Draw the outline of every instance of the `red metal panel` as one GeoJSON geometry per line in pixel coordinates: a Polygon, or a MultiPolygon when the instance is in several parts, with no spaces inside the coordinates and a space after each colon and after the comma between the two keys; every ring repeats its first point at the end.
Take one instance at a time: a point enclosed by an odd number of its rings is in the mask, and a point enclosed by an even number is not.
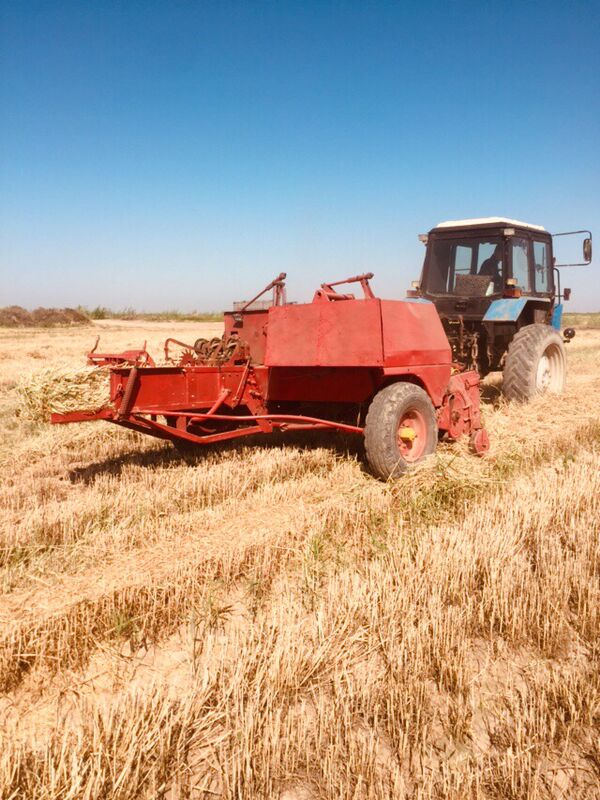
{"type": "Polygon", "coordinates": [[[374,393],[376,385],[374,371],[366,368],[281,368],[270,368],[267,398],[269,402],[296,401],[306,402],[361,403],[365,401],[374,393]]]}
{"type": "MultiPolygon", "coordinates": [[[[245,369],[242,365],[225,368],[201,366],[185,368],[173,367],[139,368],[136,384],[133,393],[130,409],[132,414],[142,410],[165,409],[210,408],[220,395],[223,389],[228,388],[234,396],[244,376],[245,369]]],[[[112,371],[111,378],[111,398],[122,396],[126,388],[130,370],[126,368],[112,371]]]]}
{"type": "Polygon", "coordinates": [[[268,316],[268,310],[248,310],[241,314],[233,312],[225,312],[224,316],[225,330],[225,337],[229,336],[233,333],[237,333],[241,339],[249,345],[253,364],[263,364],[265,359],[266,335],[268,316]]]}
{"type": "Polygon", "coordinates": [[[435,306],[429,303],[381,300],[384,354],[386,367],[421,365],[450,365],[452,359],[450,346],[435,306]]]}
{"type": "Polygon", "coordinates": [[[270,309],[265,360],[265,364],[269,366],[315,366],[317,362],[317,334],[319,326],[320,310],[318,304],[304,304],[300,305],[288,305],[270,309]]]}
{"type": "Polygon", "coordinates": [[[392,378],[415,381],[423,386],[431,398],[433,404],[437,407],[441,405],[451,373],[451,365],[425,365],[421,366],[396,367],[384,368],[383,372],[384,380],[392,378]]]}
{"type": "Polygon", "coordinates": [[[381,332],[380,300],[345,300],[276,307],[270,309],[265,363],[269,366],[305,367],[374,367],[383,365],[383,352],[381,332]]]}
{"type": "Polygon", "coordinates": [[[351,300],[321,303],[321,313],[318,337],[318,364],[325,366],[365,366],[369,367],[383,365],[383,354],[381,338],[381,324],[380,305],[378,300],[351,300]]]}

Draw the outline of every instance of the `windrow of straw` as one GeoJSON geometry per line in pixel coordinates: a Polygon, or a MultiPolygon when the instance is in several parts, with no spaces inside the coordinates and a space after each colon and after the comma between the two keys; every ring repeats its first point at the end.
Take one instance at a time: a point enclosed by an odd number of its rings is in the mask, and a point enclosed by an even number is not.
{"type": "Polygon", "coordinates": [[[48,422],[51,413],[66,413],[76,411],[95,412],[107,406],[110,400],[108,367],[90,367],[76,368],[60,366],[58,367],[48,367],[25,376],[17,383],[16,389],[20,402],[21,414],[27,418],[37,422],[48,422]]]}
{"type": "Polygon", "coordinates": [[[434,511],[448,512],[448,500],[464,501],[501,483],[525,465],[535,466],[538,462],[557,457],[568,457],[582,445],[600,439],[600,423],[595,412],[594,390],[586,386],[586,400],[578,393],[568,393],[561,396],[551,395],[538,397],[528,404],[509,403],[503,399],[497,401],[497,409],[484,405],[482,411],[491,442],[490,452],[483,458],[475,458],[469,448],[469,439],[465,436],[456,442],[441,442],[435,453],[419,464],[399,482],[393,485],[393,491],[406,500],[407,496],[419,500],[418,514],[424,513],[423,501],[434,511]]]}

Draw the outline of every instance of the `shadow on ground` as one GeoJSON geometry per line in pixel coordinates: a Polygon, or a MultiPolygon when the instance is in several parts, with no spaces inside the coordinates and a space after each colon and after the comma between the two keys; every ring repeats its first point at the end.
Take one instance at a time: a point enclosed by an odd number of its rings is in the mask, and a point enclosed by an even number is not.
{"type": "MultiPolygon", "coordinates": [[[[252,437],[251,443],[247,440],[235,440],[207,445],[189,446],[178,449],[168,442],[158,449],[146,451],[133,450],[122,455],[69,470],[69,479],[73,482],[93,483],[98,476],[107,475],[120,475],[123,470],[130,466],[163,468],[184,462],[192,466],[201,462],[209,455],[216,456],[216,463],[233,452],[247,451],[249,455],[257,448],[269,449],[294,448],[300,451],[322,448],[329,449],[334,453],[341,456],[356,458],[361,462],[361,469],[365,469],[364,449],[362,437],[335,431],[311,431],[304,433],[300,431],[285,433],[276,431],[271,434],[260,434],[252,437]]],[[[496,407],[502,399],[502,378],[500,373],[494,373],[489,375],[481,385],[481,399],[483,404],[496,407]]]]}
{"type": "Polygon", "coordinates": [[[68,474],[69,480],[74,483],[81,482],[91,485],[99,476],[108,475],[118,476],[129,466],[162,468],[183,463],[193,466],[200,463],[209,455],[216,456],[214,463],[226,458],[230,453],[247,451],[249,456],[256,449],[272,449],[293,448],[299,451],[312,450],[322,448],[329,449],[337,455],[362,459],[364,451],[361,437],[328,431],[314,431],[305,433],[299,432],[262,434],[252,437],[252,445],[246,441],[234,441],[187,447],[180,451],[170,443],[166,443],[160,449],[147,451],[132,451],[110,458],[70,470],[68,474]]]}

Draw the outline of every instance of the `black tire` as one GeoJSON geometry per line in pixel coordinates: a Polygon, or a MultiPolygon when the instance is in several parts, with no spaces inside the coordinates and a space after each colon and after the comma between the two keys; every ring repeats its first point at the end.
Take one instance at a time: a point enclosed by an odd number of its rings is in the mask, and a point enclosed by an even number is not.
{"type": "Polygon", "coordinates": [[[368,462],[374,475],[384,480],[404,474],[423,458],[436,450],[438,436],[438,430],[435,410],[430,398],[422,388],[410,383],[398,382],[384,388],[376,394],[368,410],[365,427],[365,449],[368,462]],[[408,445],[400,436],[400,423],[411,426],[411,415],[419,423],[412,426],[418,432],[408,445]],[[412,455],[406,451],[410,449],[419,438],[419,449],[412,455]]]}
{"type": "Polygon", "coordinates": [[[503,392],[507,399],[520,402],[527,402],[535,396],[548,393],[559,394],[564,390],[566,371],[566,357],[563,340],[559,332],[547,324],[533,324],[521,328],[514,336],[509,346],[503,373],[503,392]]]}

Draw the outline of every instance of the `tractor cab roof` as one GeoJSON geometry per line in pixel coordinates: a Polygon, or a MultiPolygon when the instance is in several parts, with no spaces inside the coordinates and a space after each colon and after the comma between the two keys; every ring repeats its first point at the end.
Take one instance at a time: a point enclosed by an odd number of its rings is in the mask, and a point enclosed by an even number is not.
{"type": "Polygon", "coordinates": [[[448,230],[464,230],[497,228],[512,227],[524,229],[528,229],[543,232],[547,230],[542,226],[502,217],[490,217],[488,218],[480,218],[457,220],[440,222],[433,228],[431,232],[442,232],[448,230]]]}

